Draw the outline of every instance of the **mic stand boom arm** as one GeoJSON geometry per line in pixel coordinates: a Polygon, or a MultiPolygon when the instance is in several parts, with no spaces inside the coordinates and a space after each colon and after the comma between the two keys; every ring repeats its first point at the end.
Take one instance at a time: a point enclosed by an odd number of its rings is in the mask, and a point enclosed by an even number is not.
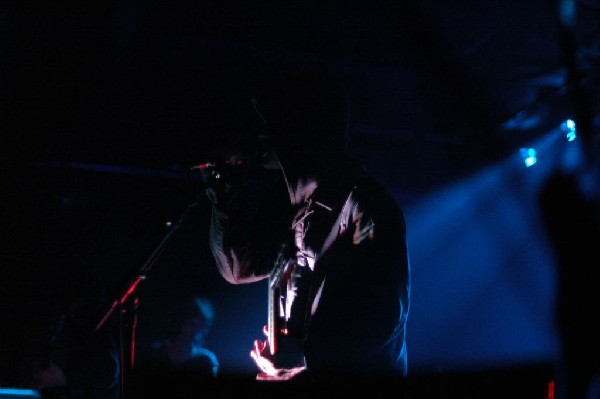
{"type": "Polygon", "coordinates": [[[139,301],[135,294],[140,283],[145,280],[150,269],[157,260],[171,239],[173,235],[180,227],[193,207],[199,204],[199,195],[190,206],[188,206],[178,221],[167,233],[154,250],[146,261],[136,272],[129,282],[114,300],[97,324],[94,330],[98,331],[103,327],[110,316],[119,308],[120,365],[120,380],[121,398],[124,398],[125,376],[126,372],[133,368],[135,356],[135,331],[137,320],[136,310],[139,304],[139,301]]]}

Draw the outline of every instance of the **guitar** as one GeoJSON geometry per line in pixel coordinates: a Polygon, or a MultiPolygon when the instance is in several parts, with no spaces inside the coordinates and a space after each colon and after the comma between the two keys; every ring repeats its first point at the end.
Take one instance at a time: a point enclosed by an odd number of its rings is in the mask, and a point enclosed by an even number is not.
{"type": "Polygon", "coordinates": [[[279,253],[268,281],[268,340],[271,355],[275,355],[278,350],[278,344],[279,336],[287,333],[285,319],[281,313],[280,293],[284,290],[295,263],[293,259],[288,259],[285,255],[285,244],[279,253]]]}

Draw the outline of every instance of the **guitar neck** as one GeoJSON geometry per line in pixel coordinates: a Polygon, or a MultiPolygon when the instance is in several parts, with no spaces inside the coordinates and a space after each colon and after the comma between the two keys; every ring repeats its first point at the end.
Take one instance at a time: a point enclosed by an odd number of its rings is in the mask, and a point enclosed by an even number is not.
{"type": "Polygon", "coordinates": [[[269,279],[268,296],[268,338],[270,351],[271,355],[275,355],[278,350],[278,339],[284,328],[284,319],[281,314],[280,309],[280,301],[281,293],[294,266],[294,262],[290,260],[287,260],[283,262],[278,262],[275,267],[271,276],[269,279]]]}
{"type": "Polygon", "coordinates": [[[268,298],[268,339],[270,351],[271,355],[276,355],[278,348],[278,341],[277,332],[279,329],[279,310],[278,306],[279,288],[272,289],[274,288],[269,287],[268,298]]]}

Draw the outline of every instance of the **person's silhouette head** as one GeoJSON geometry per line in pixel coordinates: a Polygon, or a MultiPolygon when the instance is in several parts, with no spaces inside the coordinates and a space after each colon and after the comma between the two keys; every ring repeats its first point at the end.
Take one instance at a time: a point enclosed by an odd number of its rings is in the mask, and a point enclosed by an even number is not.
{"type": "Polygon", "coordinates": [[[168,334],[168,339],[172,341],[177,340],[187,340],[202,345],[208,333],[212,328],[215,316],[213,304],[208,298],[202,297],[194,297],[179,301],[170,308],[170,313],[167,325],[169,329],[168,334]]]}
{"type": "Polygon", "coordinates": [[[265,87],[253,101],[255,108],[265,125],[267,135],[282,162],[307,162],[322,163],[345,154],[348,138],[348,121],[349,109],[346,89],[334,75],[326,71],[316,70],[293,72],[277,79],[265,87]]]}

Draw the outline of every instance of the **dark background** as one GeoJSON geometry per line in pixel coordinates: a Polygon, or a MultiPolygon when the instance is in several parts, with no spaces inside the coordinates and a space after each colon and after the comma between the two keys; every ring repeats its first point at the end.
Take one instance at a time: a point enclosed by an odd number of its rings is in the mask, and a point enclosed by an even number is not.
{"type": "Polygon", "coordinates": [[[212,147],[229,134],[254,129],[248,101],[262,84],[290,67],[324,65],[335,71],[349,90],[351,105],[351,148],[357,158],[387,185],[406,211],[413,272],[413,305],[409,329],[409,361],[414,372],[443,372],[554,363],[558,352],[554,315],[556,278],[553,257],[538,216],[538,189],[553,169],[571,167],[581,156],[581,141],[566,143],[559,126],[568,117],[580,116],[581,138],[598,130],[598,74],[600,6],[596,1],[354,1],[108,1],[5,1],[0,2],[0,92],[1,134],[0,159],[3,239],[1,268],[4,344],[12,357],[30,336],[47,330],[74,295],[101,290],[111,298],[134,276],[189,205],[197,201],[140,287],[140,340],[147,339],[159,324],[153,317],[163,300],[174,295],[201,294],[214,298],[218,320],[208,343],[221,359],[223,372],[254,374],[248,352],[266,320],[266,286],[228,286],[218,276],[208,248],[209,205],[190,166],[205,160],[212,147]],[[524,169],[518,150],[526,145],[538,148],[539,164],[524,169]],[[560,6],[572,4],[577,12],[571,31],[561,31],[560,6]],[[581,78],[571,85],[573,74],[581,78]]]}

